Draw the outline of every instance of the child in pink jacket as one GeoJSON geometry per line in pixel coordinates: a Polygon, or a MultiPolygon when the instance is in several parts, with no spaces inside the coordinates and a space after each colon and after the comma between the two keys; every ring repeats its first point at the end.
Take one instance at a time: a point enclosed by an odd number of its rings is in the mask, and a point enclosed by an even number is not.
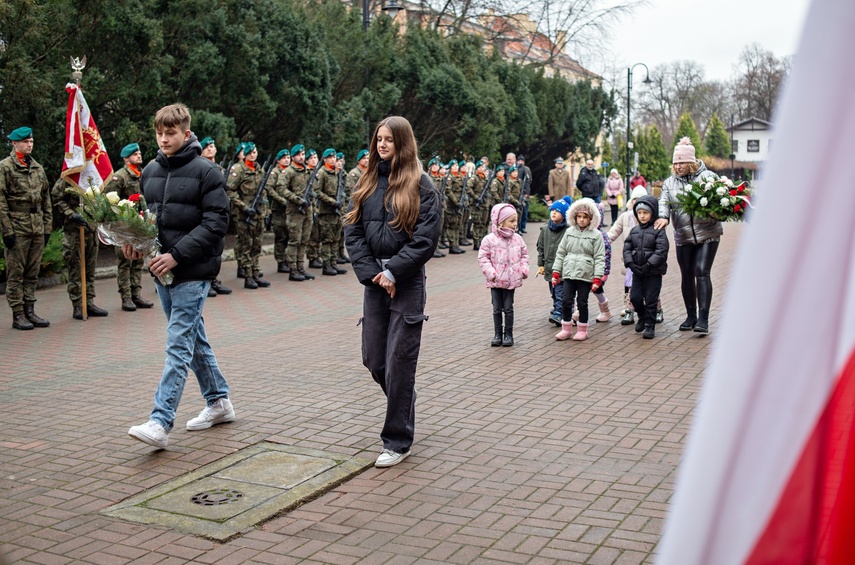
{"type": "Polygon", "coordinates": [[[491,346],[503,346],[508,347],[513,345],[513,314],[514,290],[522,285],[522,280],[528,277],[529,269],[528,251],[522,237],[516,233],[517,227],[517,212],[513,205],[506,203],[501,203],[494,206],[491,211],[491,223],[492,233],[483,238],[478,256],[481,269],[486,278],[486,286],[491,289],[491,293],[495,334],[491,342],[491,346]]]}

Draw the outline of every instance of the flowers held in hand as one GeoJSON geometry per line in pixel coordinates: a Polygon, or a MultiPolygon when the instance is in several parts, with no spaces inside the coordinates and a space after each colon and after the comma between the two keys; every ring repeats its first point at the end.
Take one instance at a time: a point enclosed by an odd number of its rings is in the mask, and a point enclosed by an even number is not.
{"type": "Polygon", "coordinates": [[[80,214],[89,222],[101,225],[110,225],[115,224],[114,229],[120,229],[129,235],[145,239],[153,239],[157,237],[158,231],[155,214],[148,210],[144,198],[138,194],[131,195],[129,199],[121,199],[115,190],[104,194],[102,185],[88,188],[84,191],[76,187],[69,187],[68,191],[77,194],[80,198],[80,214]]]}
{"type": "Polygon", "coordinates": [[[705,180],[697,181],[677,192],[676,197],[684,212],[694,216],[710,218],[722,221],[743,221],[746,210],[751,206],[751,192],[744,183],[737,185],[725,176],[705,180]],[[716,197],[708,197],[711,192],[716,197]]]}

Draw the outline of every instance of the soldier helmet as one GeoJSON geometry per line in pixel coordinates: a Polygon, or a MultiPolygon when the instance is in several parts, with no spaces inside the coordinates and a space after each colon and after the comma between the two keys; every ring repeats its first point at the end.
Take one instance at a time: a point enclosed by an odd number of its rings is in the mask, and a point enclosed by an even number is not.
{"type": "Polygon", "coordinates": [[[33,137],[32,134],[32,129],[29,127],[19,127],[11,132],[8,136],[9,141],[22,141],[33,137]]]}
{"type": "MultiPolygon", "coordinates": [[[[129,144],[122,148],[120,155],[122,159],[128,158],[136,152],[140,151],[140,147],[137,143],[129,144]]],[[[205,144],[201,145],[204,149],[205,144]]],[[[210,141],[213,143],[213,140],[210,141]]]]}

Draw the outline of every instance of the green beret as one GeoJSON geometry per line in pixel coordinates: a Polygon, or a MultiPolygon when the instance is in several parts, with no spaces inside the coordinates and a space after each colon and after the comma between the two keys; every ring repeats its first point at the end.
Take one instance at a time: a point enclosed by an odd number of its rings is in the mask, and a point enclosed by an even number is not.
{"type": "MultiPolygon", "coordinates": [[[[137,143],[129,144],[122,148],[120,155],[123,159],[131,156],[134,152],[140,151],[140,147],[137,143]]],[[[203,147],[204,149],[204,144],[203,147]]]]}
{"type": "Polygon", "coordinates": [[[310,149],[306,152],[306,156],[307,158],[312,156],[317,155],[317,153],[314,149],[310,149]]]}
{"type": "Polygon", "coordinates": [[[512,173],[517,171],[517,167],[515,166],[511,166],[509,170],[509,173],[512,173]]]}
{"type": "Polygon", "coordinates": [[[484,164],[483,161],[480,160],[475,163],[475,165],[476,169],[481,167],[485,165],[484,164]]]}
{"type": "Polygon", "coordinates": [[[369,154],[369,153],[367,149],[362,149],[357,155],[357,161],[363,160],[361,159],[369,154]]]}
{"type": "Polygon", "coordinates": [[[333,148],[328,148],[323,152],[322,157],[324,159],[331,157],[335,157],[337,151],[333,148]]]}
{"type": "Polygon", "coordinates": [[[293,157],[300,153],[305,151],[305,148],[303,144],[296,144],[291,148],[290,153],[291,157],[293,157]]]}
{"type": "Polygon", "coordinates": [[[200,142],[201,148],[204,149],[209,145],[215,144],[215,142],[213,138],[209,137],[204,137],[200,142]]]}
{"type": "Polygon", "coordinates": [[[450,168],[454,166],[459,166],[457,160],[451,159],[446,165],[446,167],[450,168]]]}
{"type": "Polygon", "coordinates": [[[428,162],[428,166],[429,168],[436,164],[436,165],[440,165],[439,159],[436,157],[434,157],[428,162]]]}
{"type": "Polygon", "coordinates": [[[242,142],[238,144],[235,151],[235,156],[237,156],[240,152],[244,151],[245,153],[245,142],[242,142]]]}
{"type": "Polygon", "coordinates": [[[290,156],[290,151],[287,149],[282,149],[277,153],[276,157],[276,161],[278,161],[282,159],[286,155],[290,156]]]}
{"type": "Polygon", "coordinates": [[[8,136],[9,141],[21,141],[27,139],[32,138],[32,129],[29,127],[19,127],[11,132],[8,136]]]}
{"type": "Polygon", "coordinates": [[[337,152],[336,154],[336,158],[339,159],[344,159],[344,153],[342,152],[337,152]]]}
{"type": "Polygon", "coordinates": [[[466,160],[462,159],[461,159],[458,164],[459,164],[459,167],[465,167],[467,164],[466,160]]]}
{"type": "Polygon", "coordinates": [[[251,152],[256,149],[256,145],[252,142],[246,141],[248,142],[243,142],[244,151],[245,155],[251,152]]]}

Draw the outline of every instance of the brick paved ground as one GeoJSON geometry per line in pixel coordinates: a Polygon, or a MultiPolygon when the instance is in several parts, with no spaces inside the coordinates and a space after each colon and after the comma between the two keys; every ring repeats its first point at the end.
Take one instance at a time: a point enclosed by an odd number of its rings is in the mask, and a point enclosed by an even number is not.
{"type": "MultiPolygon", "coordinates": [[[[413,455],[397,468],[369,471],[296,510],[276,518],[225,544],[100,516],[101,509],[262,440],[373,457],[382,448],[378,436],[384,408],[382,394],[360,363],[361,290],[353,275],[293,284],[277,273],[271,257],[263,260],[272,288],[244,291],[234,278],[235,262],[225,263],[222,276],[236,293],[209,300],[205,313],[209,335],[230,384],[239,421],[202,432],[186,432],[183,424],[204,406],[193,378],[187,386],[168,451],[157,452],[125,435],[129,426],[146,421],[162,365],[165,321],[160,309],[122,313],[114,280],[97,280],[98,303],[110,310],[109,318],[75,321],[63,286],[39,291],[37,311],[53,322],[49,330],[13,331],[8,308],[0,332],[0,427],[0,541],[7,560],[16,563],[168,564],[187,563],[384,563],[652,563],[710,345],[714,342],[723,289],[742,227],[728,224],[713,273],[717,290],[710,339],[676,331],[683,317],[675,259],[662,291],[667,320],[649,342],[615,320],[594,326],[588,342],[555,342],[555,328],[546,321],[549,306],[545,281],[531,278],[516,295],[516,347],[489,348],[492,326],[489,299],[473,252],[430,262],[428,312],[418,376],[417,435],[413,455]]],[[[620,302],[620,275],[606,285],[613,304],[620,302]]],[[[537,223],[526,237],[534,259],[537,223]]]]}

